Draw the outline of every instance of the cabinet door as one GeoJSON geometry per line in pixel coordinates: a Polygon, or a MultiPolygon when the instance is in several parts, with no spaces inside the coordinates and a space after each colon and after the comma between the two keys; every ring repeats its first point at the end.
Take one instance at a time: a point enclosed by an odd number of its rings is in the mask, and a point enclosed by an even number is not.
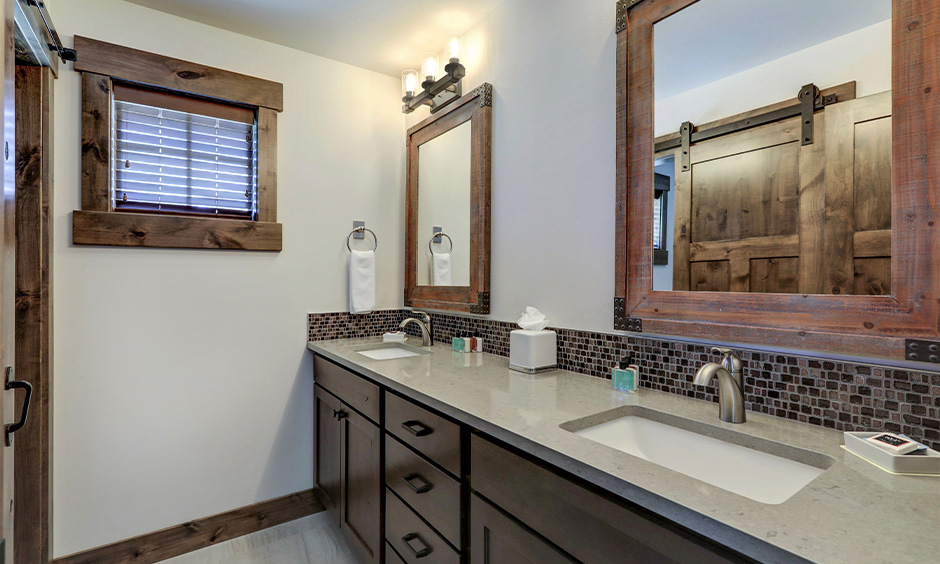
{"type": "Polygon", "coordinates": [[[314,397],[314,457],[315,481],[319,490],[320,498],[338,524],[340,523],[340,514],[342,442],[341,438],[342,426],[337,415],[343,410],[339,400],[316,385],[314,397]]]}
{"type": "Polygon", "coordinates": [[[350,543],[352,550],[358,554],[362,563],[380,564],[382,544],[381,517],[381,501],[382,497],[380,428],[359,414],[343,404],[340,419],[342,426],[342,478],[341,529],[350,543]]]}
{"type": "Polygon", "coordinates": [[[474,494],[471,498],[470,509],[470,546],[471,564],[574,564],[575,561],[570,559],[545,541],[530,532],[474,494]]]}

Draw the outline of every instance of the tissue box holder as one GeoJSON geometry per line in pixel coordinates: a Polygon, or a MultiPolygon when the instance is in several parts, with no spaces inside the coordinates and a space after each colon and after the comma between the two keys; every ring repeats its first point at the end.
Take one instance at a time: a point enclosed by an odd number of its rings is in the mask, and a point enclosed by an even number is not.
{"type": "Polygon", "coordinates": [[[539,331],[515,330],[510,333],[510,370],[531,374],[557,369],[557,332],[545,330],[539,331]]]}

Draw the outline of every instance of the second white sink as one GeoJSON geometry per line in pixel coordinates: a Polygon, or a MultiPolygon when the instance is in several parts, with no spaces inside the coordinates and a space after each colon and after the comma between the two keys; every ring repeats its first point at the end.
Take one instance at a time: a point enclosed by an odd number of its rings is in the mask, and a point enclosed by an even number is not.
{"type": "Polygon", "coordinates": [[[817,464],[808,464],[657,421],[638,415],[629,415],[579,429],[568,429],[576,434],[662,466],[709,484],[765,504],[780,504],[787,500],[825,471],[835,461],[824,455],[801,450],[817,464]]]}

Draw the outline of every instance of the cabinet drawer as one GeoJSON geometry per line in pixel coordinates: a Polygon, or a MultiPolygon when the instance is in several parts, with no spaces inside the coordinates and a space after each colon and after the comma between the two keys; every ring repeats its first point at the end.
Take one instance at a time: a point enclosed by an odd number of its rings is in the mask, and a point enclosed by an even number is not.
{"type": "Polygon", "coordinates": [[[385,563],[388,564],[406,564],[395,552],[391,545],[386,542],[385,555],[385,563]]]}
{"type": "Polygon", "coordinates": [[[459,555],[435,532],[429,527],[410,509],[390,491],[386,489],[386,539],[394,548],[407,564],[459,564],[459,555]]]}
{"type": "Polygon", "coordinates": [[[585,564],[665,564],[670,563],[721,564],[745,561],[736,555],[695,536],[656,516],[638,509],[633,510],[598,495],[545,468],[515,454],[475,434],[471,439],[470,484],[473,489],[562,549],[585,564]]]}
{"type": "Polygon", "coordinates": [[[460,430],[459,426],[409,401],[386,392],[386,430],[434,461],[455,476],[460,476],[460,430]]]}
{"type": "Polygon", "coordinates": [[[576,564],[571,559],[537,536],[526,530],[512,519],[504,515],[473,493],[470,500],[470,552],[471,564],[509,563],[518,564],[576,564]]]}
{"type": "Polygon", "coordinates": [[[390,435],[385,435],[386,453],[386,484],[454,546],[460,546],[460,484],[404,446],[390,435]]]}
{"type": "Polygon", "coordinates": [[[380,423],[379,386],[319,356],[314,356],[314,382],[339,398],[347,405],[355,409],[376,423],[380,423]]]}

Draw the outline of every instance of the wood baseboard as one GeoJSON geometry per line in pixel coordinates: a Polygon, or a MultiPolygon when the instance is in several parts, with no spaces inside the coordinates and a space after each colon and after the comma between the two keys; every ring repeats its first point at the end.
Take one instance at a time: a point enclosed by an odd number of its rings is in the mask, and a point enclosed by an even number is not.
{"type": "Polygon", "coordinates": [[[54,564],[151,564],[283,523],[323,511],[324,507],[311,489],[236,509],[225,513],[203,518],[74,554],[54,559],[54,564]]]}

